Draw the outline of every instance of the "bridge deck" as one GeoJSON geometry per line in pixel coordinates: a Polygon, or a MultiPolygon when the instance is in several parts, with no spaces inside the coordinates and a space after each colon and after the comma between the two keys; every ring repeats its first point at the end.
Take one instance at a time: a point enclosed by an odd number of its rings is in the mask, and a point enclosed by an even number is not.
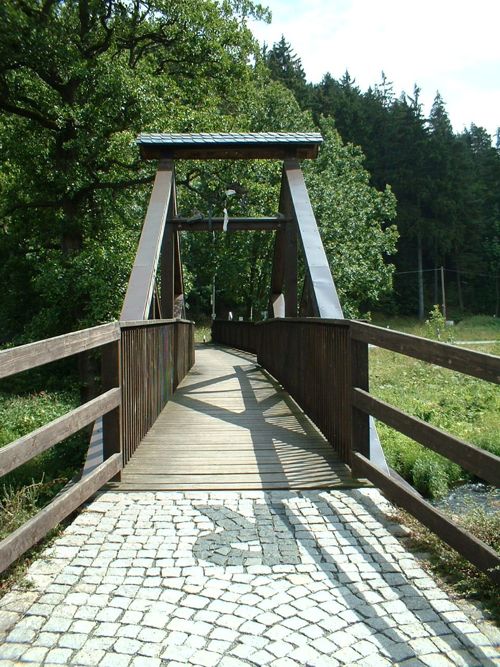
{"type": "Polygon", "coordinates": [[[249,490],[272,489],[343,488],[359,486],[351,477],[349,468],[340,461],[326,440],[289,396],[256,365],[254,356],[243,352],[209,346],[200,346],[196,353],[196,363],[141,443],[123,471],[120,489],[151,490],[249,490]]]}

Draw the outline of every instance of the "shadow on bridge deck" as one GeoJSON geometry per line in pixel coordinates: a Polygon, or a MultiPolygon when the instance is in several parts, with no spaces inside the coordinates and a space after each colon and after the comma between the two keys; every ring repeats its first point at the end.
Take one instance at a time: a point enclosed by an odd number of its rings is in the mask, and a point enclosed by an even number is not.
{"type": "Polygon", "coordinates": [[[257,366],[253,355],[227,348],[200,346],[196,353],[196,364],[181,384],[124,469],[119,489],[168,490],[230,490],[352,488],[361,485],[351,476],[349,468],[340,461],[327,441],[289,396],[257,366]]]}

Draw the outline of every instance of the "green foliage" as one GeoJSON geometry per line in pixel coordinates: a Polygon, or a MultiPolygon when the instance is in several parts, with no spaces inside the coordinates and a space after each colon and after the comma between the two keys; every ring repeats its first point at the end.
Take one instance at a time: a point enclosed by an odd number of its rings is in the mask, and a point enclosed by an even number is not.
{"type": "Polygon", "coordinates": [[[279,81],[291,91],[302,108],[307,107],[310,101],[310,86],[307,84],[305,75],[300,58],[296,55],[288,42],[287,43],[283,35],[279,42],[275,43],[271,49],[264,48],[264,57],[272,78],[279,81]]]}
{"type": "Polygon", "coordinates": [[[436,304],[429,313],[429,318],[425,323],[427,334],[429,338],[433,338],[439,341],[450,343],[453,342],[453,332],[451,328],[447,327],[445,318],[441,311],[440,307],[436,304]]]}
{"type": "Polygon", "coordinates": [[[391,289],[393,266],[385,261],[394,252],[398,234],[395,226],[387,225],[395,217],[395,198],[388,187],[382,193],[370,186],[368,173],[363,166],[363,155],[359,149],[351,145],[344,145],[331,121],[324,120],[321,125],[324,142],[318,159],[305,164],[306,181],[341,302],[347,316],[356,316],[376,303],[380,296],[391,289]]]}

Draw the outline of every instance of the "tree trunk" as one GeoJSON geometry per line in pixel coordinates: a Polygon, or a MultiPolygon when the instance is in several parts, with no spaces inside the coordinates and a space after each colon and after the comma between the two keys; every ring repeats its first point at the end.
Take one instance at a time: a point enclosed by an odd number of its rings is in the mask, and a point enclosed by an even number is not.
{"type": "Polygon", "coordinates": [[[439,304],[439,276],[438,274],[439,270],[438,261],[437,244],[435,240],[434,245],[434,293],[433,304],[439,304]]]}
{"type": "Polygon", "coordinates": [[[462,287],[461,278],[460,267],[458,259],[456,261],[456,271],[457,289],[458,303],[460,312],[463,313],[464,311],[464,307],[462,287]]]}
{"type": "Polygon", "coordinates": [[[424,320],[425,315],[424,294],[423,276],[422,257],[422,244],[421,233],[419,229],[417,237],[417,248],[418,270],[418,296],[419,300],[418,313],[419,320],[424,320]]]}

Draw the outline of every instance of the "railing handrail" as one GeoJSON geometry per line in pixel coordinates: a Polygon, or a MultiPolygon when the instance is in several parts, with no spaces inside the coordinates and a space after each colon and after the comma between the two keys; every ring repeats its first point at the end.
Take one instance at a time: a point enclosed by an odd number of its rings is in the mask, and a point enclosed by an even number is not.
{"type": "MultiPolygon", "coordinates": [[[[0,478],[103,416],[111,424],[119,413],[121,402],[121,390],[113,381],[109,386],[109,377],[103,377],[103,393],[56,419],[6,445],[0,449],[0,478]]],[[[39,541],[51,529],[97,491],[105,483],[119,474],[122,467],[122,454],[114,454],[87,476],[78,480],[25,523],[0,542],[0,572],[6,569],[23,553],[39,541]]],[[[0,351],[0,377],[7,377],[64,358],[101,347],[105,357],[120,346],[121,333],[118,321],[82,330],[0,351]]]]}
{"type": "Polygon", "coordinates": [[[118,322],[113,322],[68,333],[0,351],[0,379],[58,360],[117,341],[120,337],[120,330],[118,322]]]}
{"type": "Polygon", "coordinates": [[[143,320],[121,321],[119,323],[120,329],[124,329],[136,327],[145,327],[149,326],[162,325],[174,323],[195,324],[195,322],[191,320],[179,318],[172,318],[168,319],[155,319],[143,320]]]}
{"type": "Polygon", "coordinates": [[[374,345],[439,366],[498,384],[500,383],[500,357],[486,353],[466,349],[447,343],[431,340],[411,334],[392,330],[357,321],[350,321],[352,338],[361,342],[374,345]]]}
{"type": "Polygon", "coordinates": [[[304,323],[322,325],[328,324],[351,328],[351,339],[386,349],[455,371],[495,383],[500,385],[500,357],[486,353],[468,349],[410,334],[381,327],[356,320],[343,319],[303,318],[271,318],[257,322],[219,319],[214,321],[231,325],[248,325],[253,324],[258,327],[275,322],[286,322],[293,325],[304,323]]]}

